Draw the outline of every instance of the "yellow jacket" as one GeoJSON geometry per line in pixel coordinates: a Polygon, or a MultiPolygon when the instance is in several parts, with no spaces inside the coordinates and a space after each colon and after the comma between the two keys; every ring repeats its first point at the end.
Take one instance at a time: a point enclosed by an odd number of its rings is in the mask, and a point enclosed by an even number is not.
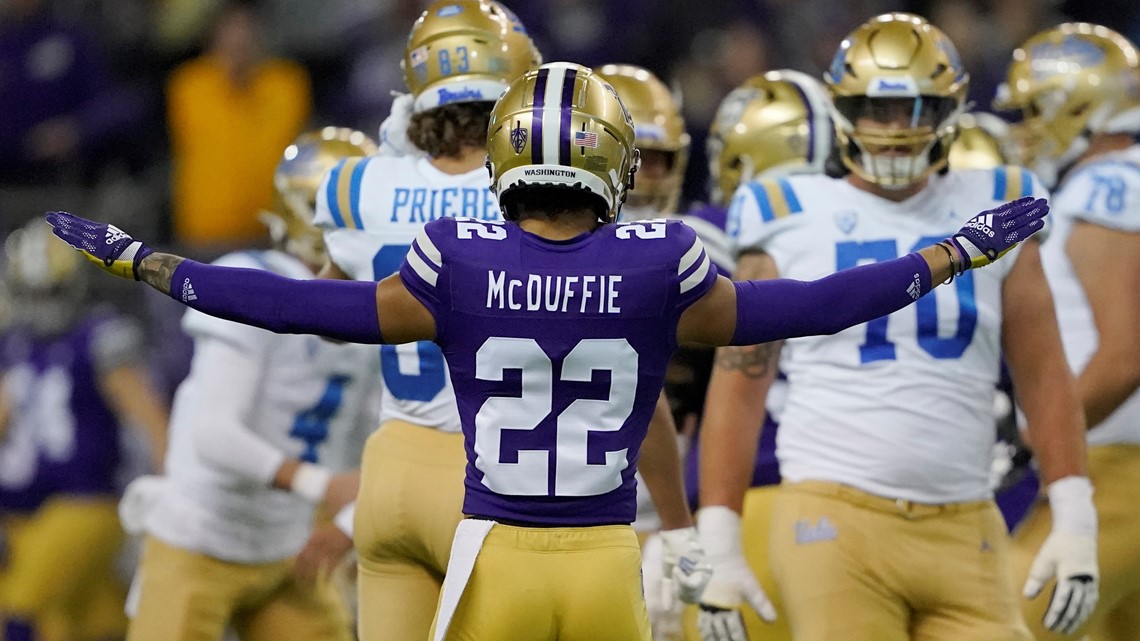
{"type": "Polygon", "coordinates": [[[280,59],[269,59],[259,64],[247,86],[235,85],[218,59],[208,55],[184,63],[172,73],[167,85],[168,124],[173,146],[173,210],[175,238],[180,242],[197,245],[224,245],[252,243],[266,238],[266,229],[257,219],[258,211],[271,207],[273,196],[272,176],[283,151],[303,128],[312,106],[308,75],[300,65],[280,59]]]}

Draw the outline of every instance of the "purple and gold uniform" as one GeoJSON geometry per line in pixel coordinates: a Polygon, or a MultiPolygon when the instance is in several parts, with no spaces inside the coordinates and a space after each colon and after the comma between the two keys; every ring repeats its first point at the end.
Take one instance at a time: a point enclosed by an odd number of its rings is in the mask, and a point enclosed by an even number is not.
{"type": "Polygon", "coordinates": [[[116,475],[119,463],[119,424],[100,391],[100,375],[130,362],[137,355],[140,335],[135,326],[109,313],[95,313],[80,321],[74,328],[58,336],[46,337],[15,329],[0,345],[4,390],[12,410],[4,441],[0,445],[0,514],[8,547],[8,562],[0,580],[0,607],[8,616],[8,635],[17,639],[23,625],[44,631],[53,627],[78,638],[106,638],[122,632],[125,623],[118,605],[109,613],[101,606],[123,600],[123,589],[114,580],[113,566],[122,537],[116,513],[116,475]]]}
{"type": "MultiPolygon", "coordinates": [[[[478,558],[448,629],[446,612],[441,608],[437,638],[466,639],[539,637],[648,639],[648,624],[639,581],[640,555],[631,524],[635,515],[635,472],[638,452],[660,391],[669,358],[676,347],[675,329],[681,313],[710,289],[717,275],[693,230],[678,222],[647,221],[609,226],[565,242],[550,242],[512,225],[471,220],[442,219],[428,224],[417,238],[400,272],[405,285],[432,313],[455,388],[467,454],[465,514],[496,522],[476,552],[478,558]],[[583,586],[573,578],[597,575],[574,569],[602,565],[615,580],[606,585],[583,586]],[[593,610],[589,616],[553,617],[554,608],[593,610]],[[514,567],[508,596],[496,567],[514,567]]],[[[464,553],[460,546],[461,528],[451,560],[464,553]]]]}

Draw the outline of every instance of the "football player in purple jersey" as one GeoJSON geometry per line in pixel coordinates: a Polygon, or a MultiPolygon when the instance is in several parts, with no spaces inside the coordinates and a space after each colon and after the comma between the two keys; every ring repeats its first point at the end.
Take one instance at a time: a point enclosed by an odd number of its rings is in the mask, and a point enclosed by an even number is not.
{"type": "MultiPolygon", "coordinates": [[[[640,554],[630,523],[634,517],[634,471],[669,359],[678,344],[747,345],[814,333],[831,333],[909,305],[945,279],[988,264],[1041,227],[1049,206],[1042,200],[1022,199],[979,214],[950,238],[894,260],[854,268],[816,281],[730,281],[717,275],[693,230],[680,222],[613,223],[639,163],[630,116],[614,90],[589,69],[572,63],[549,63],[513,82],[492,111],[488,142],[491,177],[506,223],[444,218],[426,224],[397,274],[378,282],[296,281],[257,271],[215,267],[152,250],[118,229],[59,211],[47,215],[59,236],[109,273],[140,280],[205,313],[282,332],[317,333],[341,340],[369,343],[435,340],[447,359],[461,417],[468,461],[463,523],[458,527],[434,627],[433,639],[593,640],[604,638],[649,640],[651,634],[639,580],[640,554]]],[[[679,553],[674,573],[681,599],[695,601],[709,577],[698,545],[693,542],[679,553]]]]}
{"type": "Polygon", "coordinates": [[[12,296],[12,325],[0,337],[0,542],[0,620],[0,639],[24,641],[46,638],[49,629],[78,640],[115,638],[126,628],[121,606],[125,591],[115,578],[114,566],[124,538],[116,512],[122,426],[129,424],[144,432],[154,468],[160,468],[166,444],[167,411],[150,384],[142,357],[142,331],[134,322],[102,306],[89,309],[84,303],[86,283],[81,260],[52,239],[49,227],[35,220],[7,239],[7,268],[4,276],[12,296]]]}

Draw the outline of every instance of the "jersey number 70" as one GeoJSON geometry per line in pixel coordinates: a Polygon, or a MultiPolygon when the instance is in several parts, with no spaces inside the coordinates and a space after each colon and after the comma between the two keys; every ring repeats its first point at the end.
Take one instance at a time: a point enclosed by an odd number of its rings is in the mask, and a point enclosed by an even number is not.
{"type": "MultiPolygon", "coordinates": [[[[917,342],[923,350],[935,359],[955,359],[961,357],[972,341],[977,323],[977,313],[972,272],[968,271],[955,279],[954,283],[958,306],[958,322],[955,335],[941,338],[938,333],[939,320],[936,295],[946,288],[941,288],[917,301],[914,306],[917,314],[917,342]]],[[[899,256],[895,239],[863,242],[847,241],[836,245],[836,263],[839,270],[850,268],[867,261],[875,262],[894,259],[899,256]]],[[[860,363],[897,359],[895,344],[887,339],[889,316],[884,316],[866,323],[866,340],[860,347],[860,363]]],[[[941,241],[943,237],[925,237],[918,240],[909,251],[913,252],[941,241]]]]}

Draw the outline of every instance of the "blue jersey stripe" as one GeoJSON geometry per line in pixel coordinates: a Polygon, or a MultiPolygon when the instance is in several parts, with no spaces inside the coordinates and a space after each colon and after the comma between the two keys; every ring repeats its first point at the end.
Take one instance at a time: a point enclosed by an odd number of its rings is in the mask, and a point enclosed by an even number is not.
{"type": "Polygon", "coordinates": [[[995,181],[992,199],[998,201],[1004,200],[1006,189],[1007,176],[1006,175],[1006,169],[1004,166],[995,168],[995,181]]]}
{"type": "Polygon", "coordinates": [[[1018,168],[1021,176],[1021,183],[1020,198],[1031,196],[1033,191],[1032,179],[1029,171],[1024,168],[1018,168]]]}
{"type": "Polygon", "coordinates": [[[789,209],[789,213],[793,214],[802,212],[802,208],[789,182],[783,178],[779,178],[778,182],[789,209]]]}
{"type": "Polygon", "coordinates": [[[326,194],[326,198],[333,221],[336,226],[341,228],[345,227],[344,219],[340,210],[338,195],[338,187],[341,170],[344,163],[340,162],[332,170],[327,183],[326,194]]]}
{"type": "Polygon", "coordinates": [[[363,225],[360,212],[360,206],[361,196],[360,196],[362,180],[366,167],[371,159],[366,157],[358,163],[354,168],[351,178],[350,191],[350,211],[356,230],[363,230],[363,225]]]}
{"type": "Polygon", "coordinates": [[[759,207],[762,218],[765,222],[772,222],[775,218],[775,214],[766,192],[762,185],[756,182],[749,182],[748,187],[753,193],[759,207]]]}

